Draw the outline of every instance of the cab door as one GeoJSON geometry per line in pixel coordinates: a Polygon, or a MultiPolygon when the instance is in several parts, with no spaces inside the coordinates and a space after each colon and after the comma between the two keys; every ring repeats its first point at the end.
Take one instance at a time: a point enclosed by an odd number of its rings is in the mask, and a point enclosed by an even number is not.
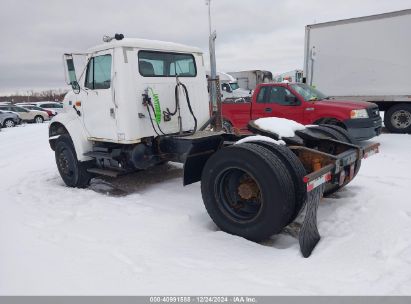
{"type": "Polygon", "coordinates": [[[85,128],[89,138],[96,140],[113,141],[117,141],[116,110],[113,89],[113,57],[112,50],[108,50],[97,54],[89,59],[87,67],[84,87],[86,92],[82,92],[81,109],[82,117],[85,128]]]}
{"type": "Polygon", "coordinates": [[[252,111],[253,115],[253,120],[262,117],[275,117],[284,118],[296,121],[302,123],[303,121],[303,115],[304,111],[300,101],[290,90],[285,87],[281,86],[263,86],[260,91],[257,97],[256,103],[252,111]]]}
{"type": "Polygon", "coordinates": [[[225,100],[227,98],[233,97],[232,91],[230,85],[226,83],[222,83],[221,86],[222,101],[223,100],[225,100]]]}

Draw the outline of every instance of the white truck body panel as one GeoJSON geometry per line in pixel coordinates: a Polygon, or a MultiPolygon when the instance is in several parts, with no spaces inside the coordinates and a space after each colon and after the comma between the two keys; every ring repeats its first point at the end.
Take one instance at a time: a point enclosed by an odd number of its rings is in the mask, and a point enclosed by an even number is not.
{"type": "Polygon", "coordinates": [[[308,84],[312,84],[330,96],[350,96],[365,100],[410,101],[411,89],[411,41],[409,32],[411,28],[411,9],[402,11],[325,23],[306,26],[304,71],[308,84]]]}
{"type": "Polygon", "coordinates": [[[289,81],[290,82],[302,82],[303,74],[303,70],[296,69],[291,71],[290,71],[279,74],[275,76],[274,77],[274,81],[277,82],[281,82],[285,80],[289,81]]]}
{"type": "Polygon", "coordinates": [[[257,85],[261,83],[271,82],[273,78],[271,72],[259,70],[249,70],[251,71],[229,72],[227,73],[236,79],[240,88],[247,90],[254,90],[257,85]]]}
{"type": "MultiPolygon", "coordinates": [[[[99,141],[126,144],[139,143],[143,137],[157,136],[151,124],[147,109],[143,104],[143,93],[150,87],[159,97],[161,112],[169,108],[172,112],[175,108],[175,95],[176,77],[144,77],[139,73],[138,56],[138,51],[143,50],[189,54],[194,57],[197,73],[195,77],[180,77],[179,80],[187,86],[192,108],[197,120],[199,127],[209,119],[209,105],[205,81],[206,77],[201,49],[173,43],[138,39],[124,39],[120,41],[114,40],[89,50],[87,54],[87,58],[108,54],[112,54],[111,79],[111,85],[109,89],[93,90],[85,89],[86,72],[78,81],[82,89],[79,94],[67,94],[64,100],[64,113],[57,115],[61,120],[61,115],[73,115],[74,111],[73,106],[78,101],[82,103],[78,108],[82,115],[78,117],[84,127],[84,131],[89,141],[99,141]]],[[[194,122],[190,113],[182,90],[180,96],[180,102],[183,131],[193,130],[194,122]]],[[[175,133],[179,131],[177,115],[171,117],[171,121],[164,121],[163,115],[160,124],[162,131],[166,133],[175,133]]]]}

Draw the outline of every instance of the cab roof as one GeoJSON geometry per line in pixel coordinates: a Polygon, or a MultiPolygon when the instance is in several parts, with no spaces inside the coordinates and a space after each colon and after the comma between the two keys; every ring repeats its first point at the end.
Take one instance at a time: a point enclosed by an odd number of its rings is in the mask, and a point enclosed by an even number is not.
{"type": "Polygon", "coordinates": [[[203,53],[200,48],[186,45],[177,43],[161,41],[156,40],[152,40],[133,38],[125,38],[121,40],[117,40],[113,39],[112,41],[101,44],[91,48],[87,50],[88,53],[92,53],[100,51],[119,47],[145,49],[149,50],[166,51],[178,52],[199,53],[203,53]]]}

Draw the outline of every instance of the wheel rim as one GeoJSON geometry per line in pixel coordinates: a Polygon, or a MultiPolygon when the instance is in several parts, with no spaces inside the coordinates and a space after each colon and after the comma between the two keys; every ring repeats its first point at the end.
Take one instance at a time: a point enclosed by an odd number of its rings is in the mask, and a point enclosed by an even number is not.
{"type": "Polygon", "coordinates": [[[5,124],[7,128],[15,127],[14,126],[14,122],[10,120],[8,120],[8,122],[7,120],[5,124]]]}
{"type": "Polygon", "coordinates": [[[411,124],[411,113],[407,111],[403,110],[399,110],[399,111],[394,112],[391,117],[391,124],[395,127],[399,129],[403,129],[408,128],[411,124]]]}
{"type": "Polygon", "coordinates": [[[43,121],[44,120],[40,117],[36,117],[36,123],[42,123],[43,121]]]}
{"type": "Polygon", "coordinates": [[[220,210],[228,217],[234,221],[242,223],[253,221],[259,214],[262,208],[263,203],[261,189],[255,179],[249,173],[237,168],[230,168],[221,173],[216,179],[215,188],[215,192],[218,199],[220,210]]]}
{"type": "Polygon", "coordinates": [[[74,175],[74,171],[68,159],[69,157],[68,153],[70,152],[66,149],[64,149],[59,153],[58,158],[58,165],[60,169],[62,174],[68,177],[72,177],[74,175]]]}
{"type": "Polygon", "coordinates": [[[223,131],[227,133],[231,133],[231,129],[230,125],[226,122],[223,122],[223,126],[221,127],[223,127],[223,131]]]}

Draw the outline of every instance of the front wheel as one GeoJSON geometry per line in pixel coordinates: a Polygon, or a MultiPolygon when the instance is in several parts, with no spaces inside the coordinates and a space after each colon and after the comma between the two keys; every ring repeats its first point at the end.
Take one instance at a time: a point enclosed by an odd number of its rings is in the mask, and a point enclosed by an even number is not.
{"type": "Polygon", "coordinates": [[[6,121],[5,119],[4,126],[4,127],[9,128],[11,128],[15,126],[15,122],[11,119],[7,119],[6,121]]]}
{"type": "Polygon", "coordinates": [[[222,124],[222,128],[225,133],[232,133],[233,129],[233,127],[231,123],[225,120],[224,120],[222,124]]]}
{"type": "Polygon", "coordinates": [[[35,123],[43,123],[44,121],[43,117],[41,116],[36,116],[34,120],[35,123]]]}
{"type": "Polygon", "coordinates": [[[86,170],[89,166],[89,162],[79,162],[71,139],[68,135],[64,134],[57,139],[55,151],[56,165],[57,163],[58,170],[65,184],[70,187],[84,188],[88,186],[91,178],[91,174],[86,170]]]}

